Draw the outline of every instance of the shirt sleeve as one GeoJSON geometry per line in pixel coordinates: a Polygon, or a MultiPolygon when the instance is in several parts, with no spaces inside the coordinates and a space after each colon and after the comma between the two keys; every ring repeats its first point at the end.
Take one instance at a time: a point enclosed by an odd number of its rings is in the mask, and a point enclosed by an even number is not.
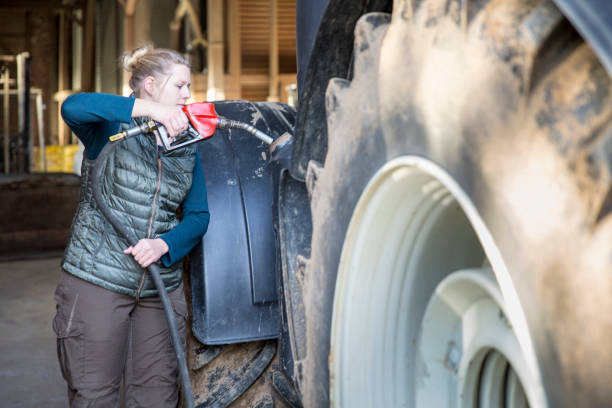
{"type": "Polygon", "coordinates": [[[169,249],[168,253],[162,256],[161,260],[164,266],[168,267],[180,260],[191,251],[192,248],[200,241],[207,230],[210,217],[207,200],[207,196],[204,178],[199,153],[196,149],[196,162],[193,173],[192,185],[185,199],[182,204],[182,211],[183,217],[180,223],[167,233],[160,236],[166,243],[169,249]]]}
{"type": "Polygon", "coordinates": [[[119,129],[120,123],[130,123],[135,98],[101,93],[81,93],[69,96],[62,104],[61,111],[62,117],[72,131],[84,145],[86,156],[93,161],[108,141],[108,136],[115,134],[119,129]]]}

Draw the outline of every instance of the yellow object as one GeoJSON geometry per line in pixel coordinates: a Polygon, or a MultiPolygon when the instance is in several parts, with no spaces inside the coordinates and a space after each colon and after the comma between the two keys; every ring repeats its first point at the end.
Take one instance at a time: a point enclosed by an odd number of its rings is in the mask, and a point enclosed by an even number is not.
{"type": "MultiPolygon", "coordinates": [[[[45,147],[46,159],[46,172],[65,172],[74,173],[74,157],[77,152],[79,147],[77,144],[63,146],[51,145],[45,147]]],[[[39,147],[33,147],[33,154],[34,170],[37,172],[43,172],[43,167],[42,160],[41,160],[39,147]]]]}
{"type": "Polygon", "coordinates": [[[110,142],[111,141],[115,141],[119,140],[123,138],[127,135],[127,132],[123,131],[125,132],[121,132],[109,137],[110,142]]]}

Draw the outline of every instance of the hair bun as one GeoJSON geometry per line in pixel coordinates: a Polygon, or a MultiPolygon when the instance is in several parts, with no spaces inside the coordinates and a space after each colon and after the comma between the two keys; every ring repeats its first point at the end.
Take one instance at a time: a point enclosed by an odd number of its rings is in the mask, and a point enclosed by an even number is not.
{"type": "Polygon", "coordinates": [[[149,45],[145,45],[145,46],[135,49],[130,52],[124,53],[121,60],[121,64],[124,69],[129,72],[132,72],[134,68],[138,63],[141,58],[153,49],[153,47],[149,45]]]}

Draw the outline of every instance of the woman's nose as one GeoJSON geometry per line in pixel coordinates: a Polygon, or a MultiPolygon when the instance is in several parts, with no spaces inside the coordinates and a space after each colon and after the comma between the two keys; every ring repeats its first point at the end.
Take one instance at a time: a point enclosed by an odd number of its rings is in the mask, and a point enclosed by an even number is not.
{"type": "Polygon", "coordinates": [[[184,87],[181,91],[181,97],[187,99],[191,97],[189,88],[184,87]]]}

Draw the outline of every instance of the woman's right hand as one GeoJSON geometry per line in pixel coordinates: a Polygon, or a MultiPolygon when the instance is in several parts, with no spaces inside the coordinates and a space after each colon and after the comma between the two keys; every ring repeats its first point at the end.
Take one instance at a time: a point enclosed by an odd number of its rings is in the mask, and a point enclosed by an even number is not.
{"type": "Polygon", "coordinates": [[[187,130],[189,122],[187,117],[180,107],[176,106],[171,106],[160,104],[158,104],[153,110],[150,115],[152,119],[160,123],[165,127],[168,134],[171,138],[175,137],[179,134],[187,130]]]}
{"type": "Polygon", "coordinates": [[[143,99],[137,98],[132,111],[132,117],[147,116],[160,123],[166,128],[168,135],[172,138],[185,131],[188,127],[188,118],[182,110],[180,106],[174,105],[167,105],[143,99]]]}

